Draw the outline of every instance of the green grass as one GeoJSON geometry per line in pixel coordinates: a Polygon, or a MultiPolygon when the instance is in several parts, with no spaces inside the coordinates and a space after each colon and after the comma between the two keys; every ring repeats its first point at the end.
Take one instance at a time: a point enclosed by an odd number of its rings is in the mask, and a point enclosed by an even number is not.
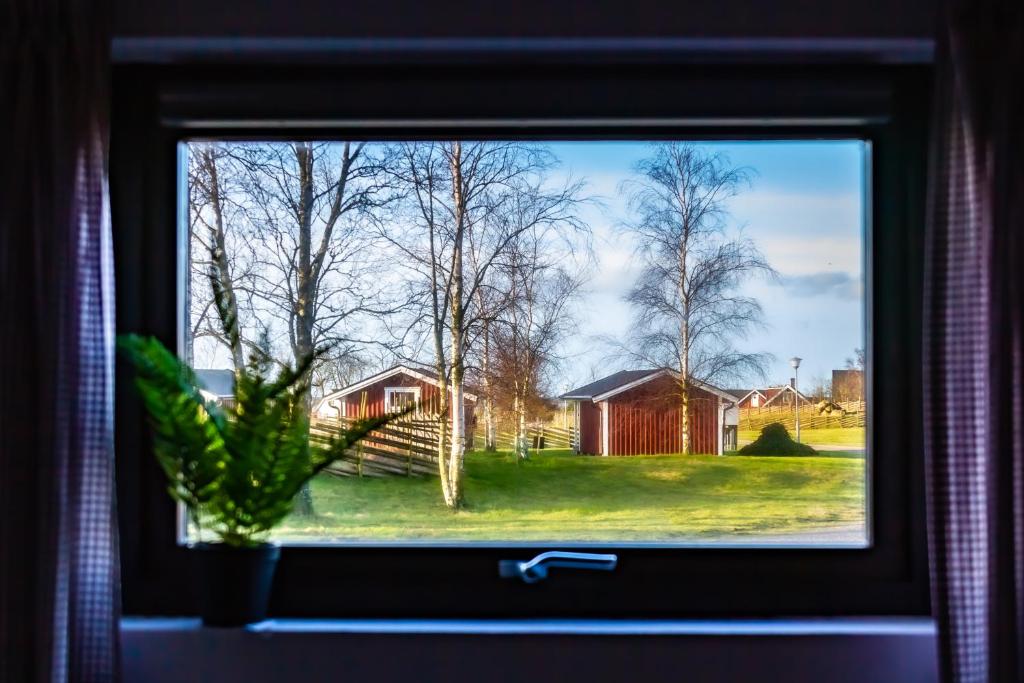
{"type": "Polygon", "coordinates": [[[578,541],[697,541],[758,534],[787,534],[841,527],[850,528],[864,523],[864,459],[840,453],[798,458],[776,457],[690,456],[586,457],[563,451],[546,451],[518,464],[509,452],[468,454],[465,475],[466,508],[454,514],[443,507],[437,478],[339,478],[323,474],[312,482],[316,517],[288,519],[275,538],[327,540],[578,541]]]}
{"type": "MultiPolygon", "coordinates": [[[[863,449],[865,442],[865,432],[863,427],[842,428],[836,427],[834,428],[801,429],[801,442],[815,446],[822,445],[830,445],[848,447],[856,446],[863,449]]],[[[760,430],[739,430],[738,437],[740,445],[752,442],[757,438],[760,430]]],[[[790,434],[795,437],[795,431],[790,428],[790,434]]]]}

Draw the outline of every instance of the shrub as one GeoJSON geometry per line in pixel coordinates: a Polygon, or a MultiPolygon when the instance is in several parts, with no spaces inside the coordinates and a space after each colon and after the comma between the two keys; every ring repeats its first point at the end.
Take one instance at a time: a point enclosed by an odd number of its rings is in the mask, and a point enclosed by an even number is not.
{"type": "Polygon", "coordinates": [[[760,435],[755,441],[739,449],[738,455],[790,456],[808,456],[816,454],[816,450],[805,444],[799,443],[793,440],[785,426],[780,423],[771,423],[762,428],[760,435]]]}

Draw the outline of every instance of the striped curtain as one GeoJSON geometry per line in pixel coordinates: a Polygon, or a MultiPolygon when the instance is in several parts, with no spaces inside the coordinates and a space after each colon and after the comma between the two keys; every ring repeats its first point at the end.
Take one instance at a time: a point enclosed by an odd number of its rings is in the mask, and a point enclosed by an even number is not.
{"type": "Polygon", "coordinates": [[[1024,4],[1018,0],[968,0],[947,4],[938,44],[934,131],[926,262],[925,419],[933,609],[940,632],[940,667],[945,682],[1024,682],[1024,308],[1024,4]]]}
{"type": "Polygon", "coordinates": [[[0,574],[0,682],[110,681],[117,678],[119,597],[117,540],[114,498],[112,408],[113,317],[112,256],[106,173],[109,39],[104,21],[106,9],[96,0],[7,0],[0,9],[0,322],[0,574]]]}

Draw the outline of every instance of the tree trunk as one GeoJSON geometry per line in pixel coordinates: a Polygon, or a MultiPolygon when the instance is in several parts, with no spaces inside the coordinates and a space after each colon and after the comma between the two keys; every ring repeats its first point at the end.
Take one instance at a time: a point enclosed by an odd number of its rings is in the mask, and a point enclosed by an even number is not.
{"type": "Polygon", "coordinates": [[[517,421],[516,450],[516,454],[518,459],[524,460],[528,459],[530,445],[527,430],[525,402],[525,392],[517,392],[515,399],[515,409],[517,421]]]}
{"type": "Polygon", "coordinates": [[[682,318],[680,326],[680,356],[679,360],[681,403],[681,452],[688,455],[691,451],[691,440],[689,394],[689,350],[690,338],[688,296],[686,285],[687,273],[687,251],[685,240],[679,254],[680,266],[679,293],[682,310],[682,318]]]}
{"type": "MultiPolygon", "coordinates": [[[[212,237],[213,259],[218,281],[223,293],[229,316],[233,316],[240,333],[240,322],[238,318],[238,309],[228,257],[222,203],[216,159],[212,150],[206,149],[203,153],[203,160],[209,180],[209,196],[214,215],[214,228],[212,237]]],[[[240,338],[236,340],[227,340],[232,357],[233,365],[236,373],[244,370],[245,360],[240,338]]]]}
{"type": "Polygon", "coordinates": [[[457,142],[453,146],[451,161],[453,184],[452,188],[456,219],[456,232],[453,247],[451,286],[451,454],[448,465],[449,479],[449,494],[446,498],[446,505],[456,510],[462,503],[462,469],[465,451],[464,366],[464,292],[463,253],[466,212],[461,163],[461,143],[457,142]]]}
{"type": "Polygon", "coordinates": [[[435,366],[438,377],[438,401],[436,417],[438,426],[437,439],[437,450],[439,473],[442,490],[442,496],[447,506],[451,496],[448,465],[448,388],[445,378],[445,368],[443,360],[443,349],[439,330],[435,330],[435,345],[436,357],[440,359],[435,366]]]}
{"type": "MultiPolygon", "coordinates": [[[[690,440],[690,421],[689,398],[688,365],[688,354],[684,352],[680,357],[680,369],[681,421],[682,453],[689,454],[691,445],[690,440]]],[[[684,339],[687,333],[684,331],[684,339]]]]}
{"type": "Polygon", "coordinates": [[[489,323],[485,321],[483,331],[483,347],[482,368],[484,391],[484,422],[485,436],[484,451],[493,452],[497,450],[496,428],[494,416],[492,384],[490,374],[490,340],[489,336],[490,328],[489,323]]]}
{"type": "MultiPolygon", "coordinates": [[[[311,143],[297,143],[296,153],[300,174],[300,197],[298,247],[298,267],[296,273],[296,306],[293,312],[294,324],[294,355],[297,362],[313,353],[313,339],[314,309],[312,305],[314,284],[311,270],[312,232],[311,228],[313,205],[313,152],[311,143]]],[[[311,516],[314,512],[311,492],[307,481],[301,489],[296,501],[295,514],[302,516],[311,516]]],[[[308,387],[302,399],[303,409],[310,415],[312,404],[308,387]]]]}

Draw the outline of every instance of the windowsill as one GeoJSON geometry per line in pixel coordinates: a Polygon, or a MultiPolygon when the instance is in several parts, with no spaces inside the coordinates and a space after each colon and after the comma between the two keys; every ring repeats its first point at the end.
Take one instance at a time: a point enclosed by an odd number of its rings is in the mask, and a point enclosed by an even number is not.
{"type": "Polygon", "coordinates": [[[559,683],[569,680],[617,681],[642,680],[646,683],[676,683],[683,678],[704,683],[734,683],[753,680],[784,680],[788,683],[862,683],[866,681],[932,681],[937,679],[935,627],[929,618],[869,618],[645,621],[639,620],[443,620],[289,619],[271,620],[242,629],[203,628],[196,618],[129,618],[122,620],[123,677],[126,683],[171,683],[215,681],[257,683],[332,683],[340,679],[390,681],[528,681],[559,683]]]}
{"type": "MultiPolygon", "coordinates": [[[[271,619],[239,629],[205,629],[209,631],[227,633],[337,634],[450,635],[546,635],[678,636],[912,636],[933,638],[936,633],[934,620],[923,617],[882,617],[846,618],[808,618],[721,620],[645,620],[539,619],[527,620],[505,619],[492,620],[388,619],[271,619]]],[[[122,631],[138,633],[178,633],[204,630],[198,618],[128,617],[122,619],[122,631]]]]}

